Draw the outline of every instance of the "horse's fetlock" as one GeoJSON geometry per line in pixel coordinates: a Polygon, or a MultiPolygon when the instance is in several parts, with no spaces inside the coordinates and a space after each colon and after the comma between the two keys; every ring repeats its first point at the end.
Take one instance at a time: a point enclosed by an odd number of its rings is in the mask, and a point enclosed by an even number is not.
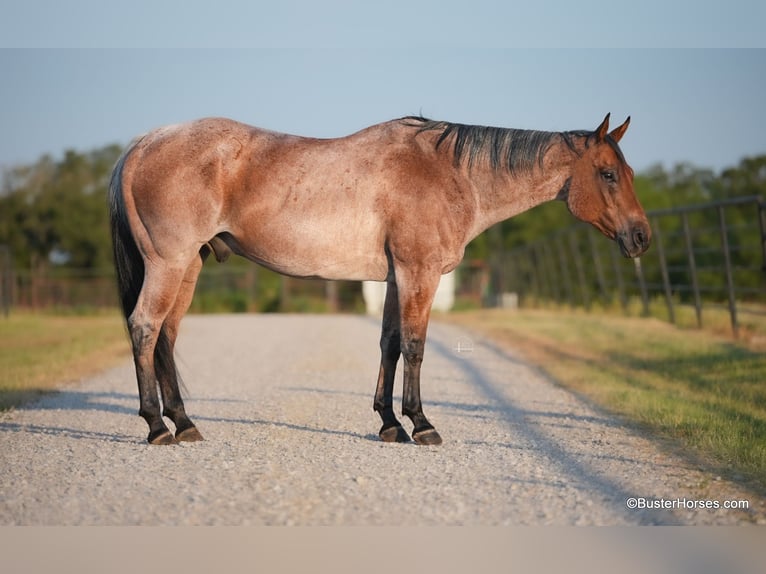
{"type": "Polygon", "coordinates": [[[162,416],[167,418],[171,420],[175,423],[179,418],[181,414],[185,415],[185,413],[182,409],[170,408],[165,407],[162,412],[162,416]]]}
{"type": "Polygon", "coordinates": [[[139,416],[144,419],[147,423],[151,425],[153,421],[158,417],[156,412],[143,409],[140,409],[138,413],[139,416]]]}

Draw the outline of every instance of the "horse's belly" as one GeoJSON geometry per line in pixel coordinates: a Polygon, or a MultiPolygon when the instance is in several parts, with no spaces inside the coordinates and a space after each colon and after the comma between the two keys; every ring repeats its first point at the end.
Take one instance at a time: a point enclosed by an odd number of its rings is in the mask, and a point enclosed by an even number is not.
{"type": "Polygon", "coordinates": [[[326,279],[331,280],[354,280],[358,281],[367,280],[384,281],[389,273],[385,261],[363,260],[356,261],[349,261],[329,262],[323,265],[305,265],[292,270],[282,271],[291,275],[301,277],[326,279]]]}
{"type": "Polygon", "coordinates": [[[361,241],[351,243],[324,237],[300,237],[300,234],[292,234],[288,237],[280,237],[266,232],[256,237],[232,237],[233,241],[229,242],[234,252],[277,272],[294,277],[327,279],[332,280],[368,280],[385,281],[388,275],[388,262],[383,246],[366,245],[361,241]]]}
{"type": "Polygon", "coordinates": [[[261,264],[277,272],[294,277],[327,279],[332,280],[367,280],[382,281],[386,280],[388,273],[388,268],[385,257],[379,259],[367,257],[343,260],[307,261],[296,259],[286,260],[282,257],[276,257],[271,260],[264,258],[254,258],[261,264]]]}
{"type": "Polygon", "coordinates": [[[283,274],[299,277],[312,277],[337,280],[386,280],[388,273],[388,261],[385,250],[385,226],[372,200],[351,195],[323,194],[306,189],[287,188],[286,192],[265,193],[238,212],[233,212],[226,223],[226,231],[232,235],[243,255],[283,274]]]}

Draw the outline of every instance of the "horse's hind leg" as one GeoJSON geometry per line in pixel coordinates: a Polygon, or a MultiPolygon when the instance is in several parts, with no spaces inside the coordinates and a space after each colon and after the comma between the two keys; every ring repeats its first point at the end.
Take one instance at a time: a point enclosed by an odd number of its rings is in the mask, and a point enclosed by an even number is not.
{"type": "Polygon", "coordinates": [[[382,329],[380,342],[381,354],[381,362],[373,408],[381,417],[383,424],[379,432],[380,438],[386,442],[406,442],[410,440],[408,435],[395,416],[393,408],[393,390],[396,368],[401,352],[401,336],[398,294],[396,283],[391,281],[387,285],[382,324],[382,329]]]}
{"type": "Polygon", "coordinates": [[[179,387],[179,378],[174,359],[174,348],[181,320],[187,311],[192,301],[196,283],[204,261],[209,253],[208,247],[203,247],[199,257],[195,258],[187,270],[180,287],[174,304],[164,323],[163,327],[166,337],[166,343],[165,348],[158,347],[155,352],[155,366],[162,396],[163,408],[163,415],[172,420],[176,428],[175,440],[190,442],[203,440],[202,436],[186,413],[179,387]]]}
{"type": "Polygon", "coordinates": [[[162,326],[176,299],[185,270],[159,264],[146,267],[143,286],[135,307],[127,321],[132,343],[139,391],[140,406],[139,415],[144,418],[149,426],[148,442],[152,444],[174,444],[176,440],[165,425],[160,410],[160,404],[157,387],[158,382],[155,367],[155,353],[158,342],[165,334],[161,332],[162,326]]]}

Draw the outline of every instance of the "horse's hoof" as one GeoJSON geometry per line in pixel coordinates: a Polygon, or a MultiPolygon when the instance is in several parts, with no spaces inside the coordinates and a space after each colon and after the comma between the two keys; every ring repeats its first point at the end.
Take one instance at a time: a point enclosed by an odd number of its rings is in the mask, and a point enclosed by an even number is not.
{"type": "Polygon", "coordinates": [[[200,432],[199,432],[195,426],[192,426],[188,428],[176,433],[175,437],[177,441],[182,442],[192,442],[203,441],[204,439],[200,432]]]}
{"type": "Polygon", "coordinates": [[[398,425],[382,429],[379,434],[380,438],[385,442],[393,443],[394,442],[403,443],[411,441],[409,436],[402,426],[398,425]]]}
{"type": "Polygon", "coordinates": [[[431,428],[415,433],[413,431],[413,439],[416,444],[423,445],[438,445],[442,444],[442,439],[438,432],[435,429],[431,428]]]}
{"type": "Polygon", "coordinates": [[[169,431],[165,430],[155,437],[149,436],[148,442],[153,445],[171,445],[178,444],[178,441],[176,439],[169,431]]]}

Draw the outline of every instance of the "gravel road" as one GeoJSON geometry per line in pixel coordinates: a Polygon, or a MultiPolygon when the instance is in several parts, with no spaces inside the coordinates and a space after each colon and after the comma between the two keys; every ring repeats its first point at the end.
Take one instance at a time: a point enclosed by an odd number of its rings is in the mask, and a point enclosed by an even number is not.
{"type": "MultiPolygon", "coordinates": [[[[445,439],[441,447],[381,443],[376,435],[380,422],[371,407],[379,360],[377,320],[360,316],[235,315],[186,317],[179,341],[179,364],[188,388],[187,410],[207,440],[168,448],[145,444],[146,424],[137,416],[138,402],[132,363],[126,363],[15,411],[0,414],[0,525],[548,525],[705,524],[765,524],[764,501],[741,487],[709,475],[552,383],[513,353],[449,324],[431,324],[423,369],[424,410],[445,439]],[[728,500],[748,500],[749,511],[690,509],[695,500],[723,504],[728,500]],[[684,502],[681,509],[629,509],[628,498],[684,502]]],[[[401,394],[401,373],[394,394],[398,405],[401,394]]]]}

